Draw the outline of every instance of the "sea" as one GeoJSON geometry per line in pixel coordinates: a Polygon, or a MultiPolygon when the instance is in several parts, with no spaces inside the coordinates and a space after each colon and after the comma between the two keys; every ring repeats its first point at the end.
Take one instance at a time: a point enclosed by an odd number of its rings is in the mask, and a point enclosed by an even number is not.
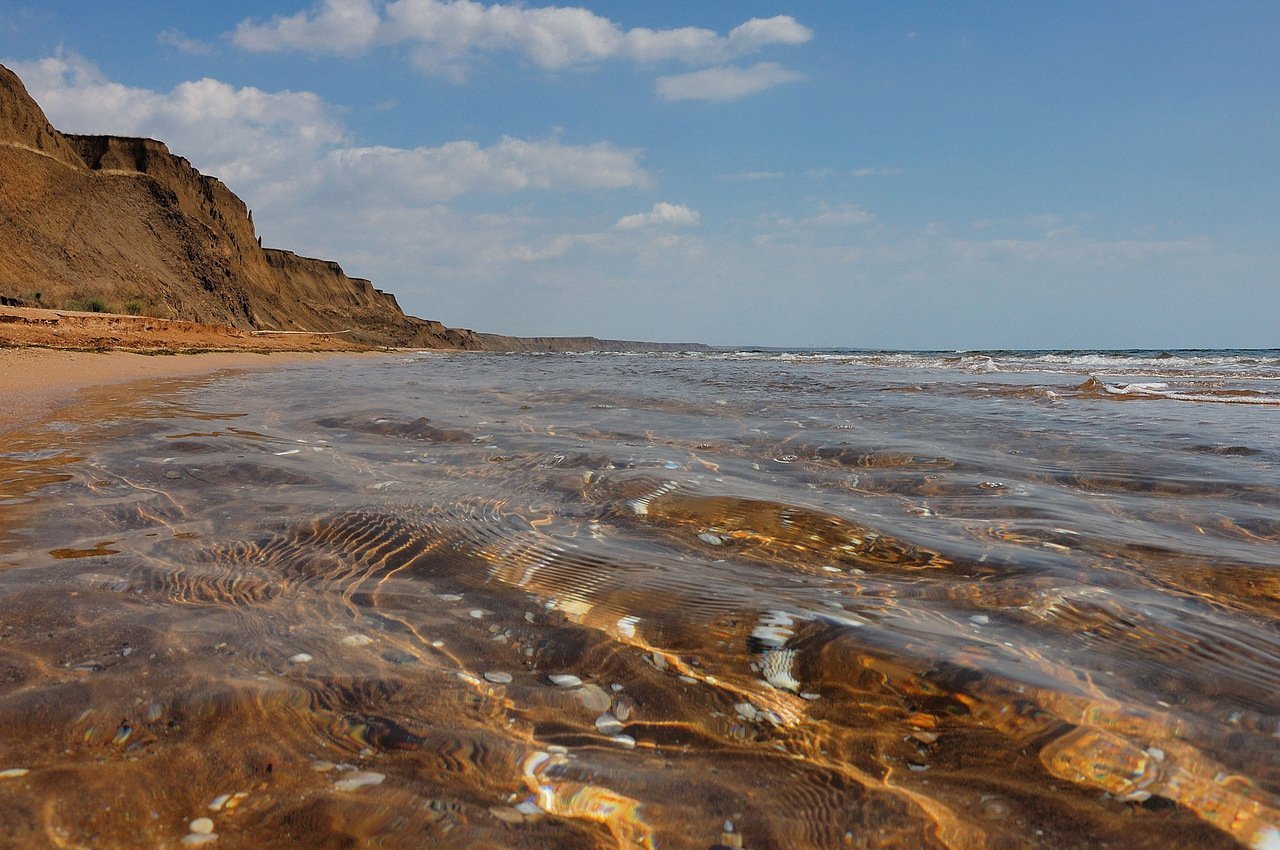
{"type": "Polygon", "coordinates": [[[645,354],[389,353],[90,390],[48,419],[0,436],[0,847],[9,848],[1019,848],[1280,848],[1280,350],[959,352],[718,350],[645,354]]]}

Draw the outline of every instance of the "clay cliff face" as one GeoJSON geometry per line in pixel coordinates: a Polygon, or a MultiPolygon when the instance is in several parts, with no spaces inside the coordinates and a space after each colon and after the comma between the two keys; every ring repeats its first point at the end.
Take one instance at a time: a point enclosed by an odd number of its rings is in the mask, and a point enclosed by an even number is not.
{"type": "Polygon", "coordinates": [[[440,323],[405,316],[393,297],[364,280],[349,278],[337,264],[261,246],[247,206],[219,180],[202,174],[158,140],[64,134],[53,128],[16,75],[0,65],[0,300],[24,306],[131,313],[261,330],[348,331],[346,338],[361,344],[491,350],[585,350],[620,346],[583,338],[523,340],[444,327],[440,323]]]}

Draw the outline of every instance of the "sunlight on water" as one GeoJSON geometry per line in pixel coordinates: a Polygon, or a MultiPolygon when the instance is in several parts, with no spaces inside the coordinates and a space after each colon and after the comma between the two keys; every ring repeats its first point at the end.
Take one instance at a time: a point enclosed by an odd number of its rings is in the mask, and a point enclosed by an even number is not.
{"type": "Polygon", "coordinates": [[[350,847],[1130,848],[1280,846],[1280,484],[1280,433],[1269,405],[1280,371],[1276,354],[744,353],[685,356],[411,355],[176,383],[142,395],[111,387],[51,422],[0,443],[0,834],[17,847],[350,847]]]}

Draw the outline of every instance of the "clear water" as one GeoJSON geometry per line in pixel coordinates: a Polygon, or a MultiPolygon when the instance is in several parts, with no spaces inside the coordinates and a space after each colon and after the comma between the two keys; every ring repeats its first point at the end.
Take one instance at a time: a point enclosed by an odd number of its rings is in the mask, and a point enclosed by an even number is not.
{"type": "Polygon", "coordinates": [[[618,356],[407,354],[100,391],[46,424],[0,438],[0,836],[13,847],[327,847],[998,848],[1273,847],[1280,844],[1280,352],[762,352],[618,356]]]}

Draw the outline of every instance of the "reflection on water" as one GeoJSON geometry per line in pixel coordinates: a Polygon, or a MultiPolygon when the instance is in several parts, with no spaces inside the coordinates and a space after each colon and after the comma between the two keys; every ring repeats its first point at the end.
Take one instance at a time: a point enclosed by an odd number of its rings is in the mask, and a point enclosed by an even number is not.
{"type": "Polygon", "coordinates": [[[1268,395],[1275,362],[1241,355],[1141,357],[1101,364],[1058,353],[1035,358],[903,355],[580,357],[410,355],[173,385],[136,399],[118,388],[0,447],[0,846],[869,848],[1280,847],[1280,484],[1280,431],[1267,404],[1219,404],[1218,398],[1268,395]],[[1112,392],[1110,388],[1159,383],[1217,382],[1213,393],[1112,392]]]}

